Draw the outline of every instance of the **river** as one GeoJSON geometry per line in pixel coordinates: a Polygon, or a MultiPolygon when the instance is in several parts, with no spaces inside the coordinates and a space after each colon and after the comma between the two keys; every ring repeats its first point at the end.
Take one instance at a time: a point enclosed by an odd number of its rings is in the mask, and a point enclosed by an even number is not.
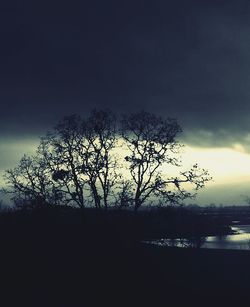
{"type": "MultiPolygon", "coordinates": [[[[203,238],[201,244],[201,248],[218,249],[229,249],[250,250],[250,225],[239,225],[231,227],[235,234],[222,236],[210,236],[203,238]]],[[[152,244],[160,246],[166,246],[187,247],[197,242],[191,242],[187,240],[175,239],[174,240],[168,239],[161,239],[157,240],[147,241],[145,243],[152,244]]]]}
{"type": "Polygon", "coordinates": [[[224,236],[211,236],[207,237],[205,242],[202,246],[202,248],[206,248],[227,249],[233,249],[250,250],[250,225],[236,225],[238,226],[233,226],[232,228],[236,233],[236,234],[224,236]]]}

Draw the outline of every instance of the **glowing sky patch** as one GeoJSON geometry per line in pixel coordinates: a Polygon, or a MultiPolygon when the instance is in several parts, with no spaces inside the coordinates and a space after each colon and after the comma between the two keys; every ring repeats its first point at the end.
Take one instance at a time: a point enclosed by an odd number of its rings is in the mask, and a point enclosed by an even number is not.
{"type": "Polygon", "coordinates": [[[209,183],[214,185],[223,184],[236,183],[250,181],[250,154],[244,152],[240,146],[241,145],[237,145],[235,149],[225,148],[201,148],[191,147],[187,146],[183,155],[183,164],[193,163],[197,162],[202,168],[208,169],[213,178],[213,182],[209,183]]]}

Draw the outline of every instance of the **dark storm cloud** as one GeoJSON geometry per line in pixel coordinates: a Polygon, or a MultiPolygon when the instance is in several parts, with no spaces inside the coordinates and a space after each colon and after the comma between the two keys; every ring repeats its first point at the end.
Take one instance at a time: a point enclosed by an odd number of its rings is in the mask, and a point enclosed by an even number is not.
{"type": "Polygon", "coordinates": [[[237,130],[233,131],[229,129],[200,130],[196,129],[197,130],[189,130],[183,133],[180,137],[181,141],[187,145],[190,145],[194,147],[200,147],[205,149],[213,147],[214,148],[230,148],[242,152],[250,153],[250,134],[248,130],[243,132],[237,130]]]}
{"type": "Polygon", "coordinates": [[[191,131],[186,141],[195,144],[205,140],[200,135],[201,130],[215,137],[206,138],[208,146],[214,146],[216,142],[221,144],[235,143],[240,136],[243,143],[250,129],[249,115],[250,111],[250,12],[249,1],[101,1],[57,2],[44,3],[39,6],[36,1],[11,3],[0,11],[0,37],[1,41],[0,58],[0,96],[1,106],[0,123],[1,133],[7,135],[43,133],[64,115],[78,112],[83,114],[93,107],[108,107],[118,112],[124,112],[143,108],[164,115],[178,118],[185,131],[191,131]],[[225,135],[222,139],[215,139],[221,129],[225,135]]]}

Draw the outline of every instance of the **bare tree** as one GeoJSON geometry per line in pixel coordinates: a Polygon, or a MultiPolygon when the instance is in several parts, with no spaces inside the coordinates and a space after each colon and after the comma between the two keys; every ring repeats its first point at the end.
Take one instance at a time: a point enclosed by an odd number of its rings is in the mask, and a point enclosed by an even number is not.
{"type": "Polygon", "coordinates": [[[116,143],[116,123],[114,115],[109,111],[102,110],[98,111],[94,110],[86,121],[75,115],[63,118],[51,133],[49,133],[42,141],[39,147],[39,151],[44,157],[51,172],[53,180],[59,190],[64,193],[65,198],[68,202],[73,201],[77,203],[82,209],[85,205],[88,188],[90,191],[96,208],[108,207],[108,198],[115,183],[116,179],[116,170],[115,172],[116,161],[115,157],[112,153],[116,143]]]}
{"type": "Polygon", "coordinates": [[[47,166],[51,174],[51,177],[56,187],[63,195],[64,202],[68,204],[72,202],[76,204],[81,208],[85,207],[84,187],[86,184],[86,179],[82,171],[82,158],[79,154],[78,149],[84,143],[83,130],[83,123],[81,118],[76,115],[70,115],[72,116],[65,117],[59,122],[52,132],[49,132],[46,137],[42,138],[39,148],[39,153],[43,156],[47,166]]]}
{"type": "Polygon", "coordinates": [[[133,204],[133,200],[132,185],[131,181],[122,179],[124,180],[120,180],[116,195],[116,202],[120,210],[121,209],[127,207],[131,207],[133,204]]]}
{"type": "Polygon", "coordinates": [[[135,211],[151,198],[159,196],[166,201],[174,203],[194,195],[187,190],[185,185],[190,184],[197,190],[202,187],[210,178],[206,170],[202,170],[195,164],[190,170],[181,172],[176,176],[168,175],[163,167],[170,165],[177,167],[181,166],[178,156],[182,145],[177,142],[176,137],[181,130],[175,119],[163,119],[147,112],[137,113],[124,117],[121,123],[121,129],[118,134],[116,119],[110,110],[93,110],[89,117],[84,120],[76,115],[64,117],[51,132],[41,139],[40,144],[34,157],[24,156],[17,167],[6,172],[5,178],[19,202],[37,203],[75,205],[84,208],[89,197],[96,208],[107,208],[114,199],[118,201],[121,208],[133,203],[135,211]],[[128,166],[131,179],[126,178],[126,174],[121,175],[122,167],[117,160],[117,154],[123,155],[123,152],[118,150],[120,143],[125,143],[128,153],[125,157],[125,162],[128,166]]]}
{"type": "Polygon", "coordinates": [[[17,206],[32,206],[51,205],[55,204],[60,200],[60,196],[57,192],[56,188],[52,181],[45,162],[41,157],[37,155],[33,157],[24,155],[20,161],[19,165],[13,169],[7,170],[5,173],[5,179],[7,184],[9,188],[4,190],[14,195],[13,200],[17,206]]]}
{"type": "Polygon", "coordinates": [[[83,171],[88,177],[88,182],[97,208],[101,208],[103,205],[106,210],[108,207],[108,199],[115,184],[117,179],[117,169],[116,171],[117,162],[114,150],[117,140],[116,119],[113,113],[108,110],[93,110],[90,116],[85,123],[84,136],[84,152],[79,146],[78,151],[82,154],[83,171]]]}
{"type": "Polygon", "coordinates": [[[164,196],[168,201],[173,202],[193,195],[187,191],[181,186],[185,183],[190,183],[194,185],[196,189],[203,187],[205,182],[211,179],[205,170],[200,170],[197,165],[187,172],[181,172],[179,177],[171,177],[167,178],[162,169],[163,165],[172,165],[176,167],[181,166],[178,157],[182,145],[177,142],[176,137],[181,130],[175,119],[164,119],[143,111],[138,113],[132,114],[123,118],[121,128],[122,136],[128,148],[129,152],[125,159],[129,164],[129,169],[134,187],[134,209],[138,210],[144,202],[152,196],[164,196]]]}

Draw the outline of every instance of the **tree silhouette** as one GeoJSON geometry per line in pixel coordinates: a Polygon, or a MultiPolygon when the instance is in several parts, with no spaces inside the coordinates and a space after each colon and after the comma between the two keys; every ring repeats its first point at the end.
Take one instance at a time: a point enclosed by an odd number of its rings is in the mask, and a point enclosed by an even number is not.
{"type": "Polygon", "coordinates": [[[117,129],[117,122],[113,113],[108,110],[93,110],[88,118],[84,119],[77,115],[66,116],[57,124],[55,128],[42,138],[35,156],[31,157],[24,156],[16,168],[6,171],[5,178],[15,196],[16,203],[63,205],[76,205],[83,209],[89,203],[99,209],[103,208],[107,209],[112,202],[116,201],[117,205],[122,208],[133,205],[136,212],[147,201],[161,198],[165,203],[177,203],[188,197],[195,195],[186,188],[188,184],[196,190],[203,187],[210,178],[207,171],[199,168],[197,164],[187,171],[180,171],[177,177],[167,173],[167,166],[180,167],[179,155],[182,145],[175,139],[181,130],[175,119],[165,119],[146,112],[140,112],[125,116],[120,122],[120,129],[117,129]],[[126,178],[126,171],[122,175],[123,165],[128,166],[130,178],[126,178]],[[126,154],[120,150],[121,144],[126,144],[126,154]]]}
{"type": "Polygon", "coordinates": [[[133,204],[133,198],[132,187],[132,183],[128,180],[121,180],[120,182],[118,191],[116,195],[116,202],[119,208],[121,209],[127,207],[131,207],[133,204]]]}
{"type": "Polygon", "coordinates": [[[94,200],[96,208],[99,208],[103,205],[107,210],[108,204],[108,197],[110,196],[112,187],[115,185],[117,178],[117,172],[116,168],[117,164],[116,158],[112,151],[115,148],[117,139],[116,117],[108,110],[93,110],[90,116],[87,120],[84,132],[84,143],[78,147],[78,151],[82,157],[82,172],[87,175],[89,184],[94,200]],[[82,147],[85,150],[82,152],[82,147]]]}
{"type": "Polygon", "coordinates": [[[76,115],[71,115],[63,118],[57,125],[52,132],[50,132],[43,138],[41,140],[38,151],[43,156],[46,161],[47,168],[50,169],[51,177],[58,190],[60,190],[63,195],[64,202],[68,204],[72,202],[76,203],[80,208],[84,208],[85,205],[84,188],[86,181],[82,172],[82,161],[77,149],[83,141],[83,128],[82,119],[76,115]]]}
{"type": "Polygon", "coordinates": [[[89,117],[85,121],[76,115],[65,117],[60,121],[53,131],[49,133],[43,138],[39,147],[40,154],[46,159],[48,168],[50,169],[54,183],[63,194],[67,203],[74,202],[80,207],[83,208],[86,202],[86,194],[88,190],[90,191],[96,208],[108,207],[108,198],[115,183],[117,177],[115,169],[116,161],[111,151],[115,146],[117,134],[116,133],[116,123],[114,115],[109,110],[93,110],[89,117]]]}
{"type": "Polygon", "coordinates": [[[44,160],[42,156],[37,155],[32,157],[24,155],[21,159],[19,165],[13,169],[5,171],[5,178],[7,185],[11,186],[11,189],[7,191],[14,194],[13,200],[17,206],[24,206],[35,207],[43,205],[53,205],[58,204],[62,200],[59,192],[54,184],[47,167],[46,161],[44,160]]]}
{"type": "Polygon", "coordinates": [[[205,182],[210,179],[207,172],[199,169],[196,164],[190,171],[180,173],[181,177],[174,177],[166,178],[163,174],[162,166],[166,165],[180,166],[178,156],[181,146],[176,139],[177,134],[182,131],[175,119],[164,119],[143,111],[141,112],[132,114],[124,117],[121,124],[121,128],[122,136],[128,148],[129,152],[125,159],[129,164],[129,170],[134,186],[134,209],[138,210],[145,201],[153,195],[162,196],[168,201],[172,203],[184,198],[192,196],[191,193],[187,192],[181,185],[188,182],[195,185],[196,189],[203,187],[205,182]]]}

